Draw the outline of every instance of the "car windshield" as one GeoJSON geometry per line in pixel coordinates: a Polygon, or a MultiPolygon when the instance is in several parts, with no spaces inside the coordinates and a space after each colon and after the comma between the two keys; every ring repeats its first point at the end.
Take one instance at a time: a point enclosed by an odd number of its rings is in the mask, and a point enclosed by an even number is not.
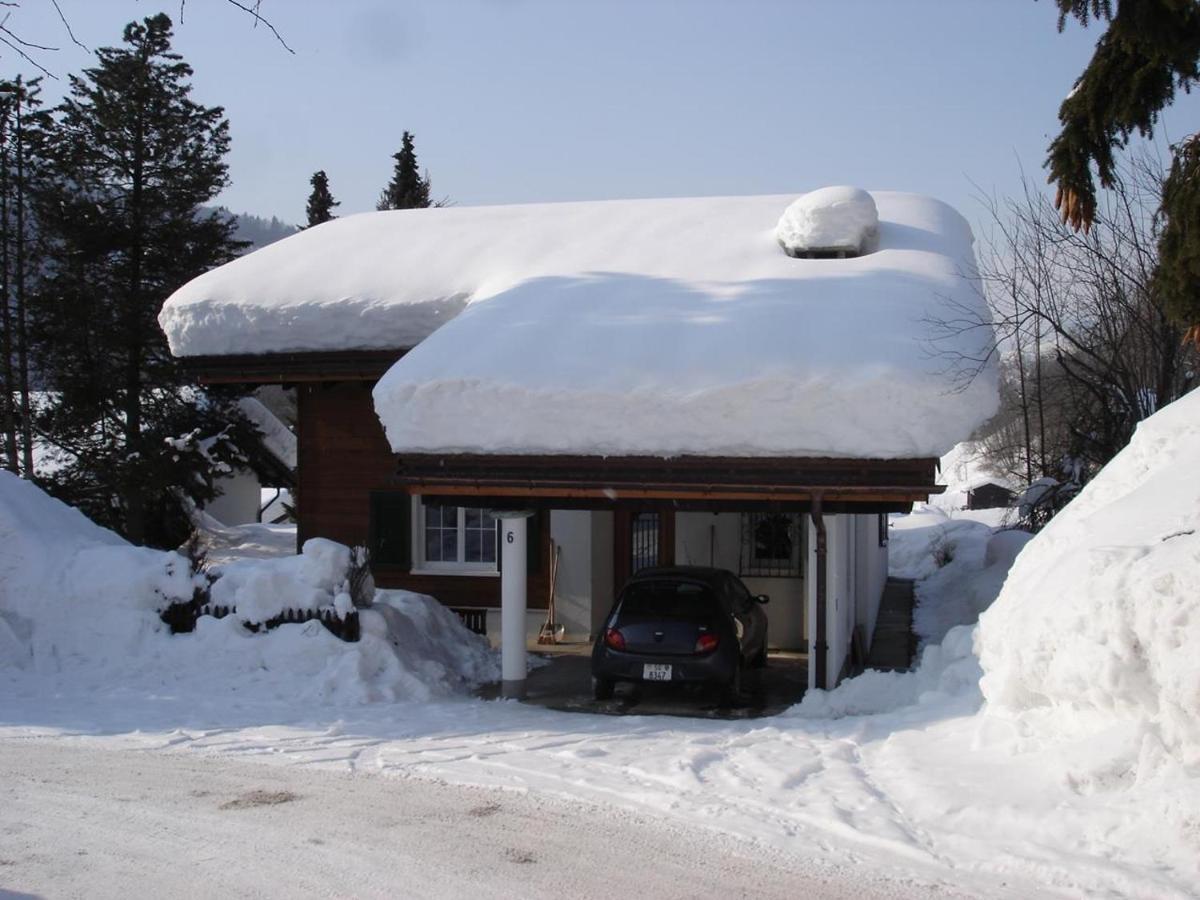
{"type": "Polygon", "coordinates": [[[647,581],[633,583],[625,590],[620,609],[620,618],[625,621],[634,620],[671,620],[704,622],[710,620],[718,609],[716,598],[706,586],[694,582],[672,581],[647,581]]]}

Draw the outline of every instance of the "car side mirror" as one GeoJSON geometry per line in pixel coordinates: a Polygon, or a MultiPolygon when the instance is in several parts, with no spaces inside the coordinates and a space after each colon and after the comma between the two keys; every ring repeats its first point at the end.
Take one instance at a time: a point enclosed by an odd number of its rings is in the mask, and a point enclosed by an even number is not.
{"type": "Polygon", "coordinates": [[[763,594],[759,594],[761,595],[756,595],[754,599],[761,605],[765,605],[769,603],[770,599],[769,595],[763,594]]]}

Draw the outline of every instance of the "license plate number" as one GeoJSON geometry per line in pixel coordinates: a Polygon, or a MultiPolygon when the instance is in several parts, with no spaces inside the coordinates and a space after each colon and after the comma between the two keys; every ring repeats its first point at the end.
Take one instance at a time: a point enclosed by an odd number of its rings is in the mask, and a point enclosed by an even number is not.
{"type": "Polygon", "coordinates": [[[672,666],[664,664],[644,664],[643,673],[643,679],[647,681],[670,681],[672,676],[672,666]]]}

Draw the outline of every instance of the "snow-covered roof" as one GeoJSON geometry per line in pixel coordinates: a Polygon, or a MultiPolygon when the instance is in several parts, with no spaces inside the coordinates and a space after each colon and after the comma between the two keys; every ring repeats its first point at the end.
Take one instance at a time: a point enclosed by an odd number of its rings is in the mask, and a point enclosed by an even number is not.
{"type": "MultiPolygon", "coordinates": [[[[588,202],[372,213],[337,219],[267,247],[193,280],[170,298],[159,317],[175,354],[196,355],[416,347],[376,387],[376,407],[395,450],[535,453],[925,456],[942,454],[990,415],[996,406],[995,376],[988,371],[964,393],[951,393],[944,360],[930,354],[928,317],[949,316],[948,301],[971,308],[981,304],[969,225],[940,201],[911,194],[872,192],[879,218],[877,251],[850,260],[789,258],[776,239],[775,226],[797,195],[588,202]]],[[[956,349],[977,353],[982,336],[967,333],[956,349]]]]}
{"type": "Polygon", "coordinates": [[[268,408],[260,401],[252,397],[243,397],[238,402],[240,410],[261,431],[263,445],[287,470],[295,470],[297,463],[297,443],[295,434],[268,408]]]}

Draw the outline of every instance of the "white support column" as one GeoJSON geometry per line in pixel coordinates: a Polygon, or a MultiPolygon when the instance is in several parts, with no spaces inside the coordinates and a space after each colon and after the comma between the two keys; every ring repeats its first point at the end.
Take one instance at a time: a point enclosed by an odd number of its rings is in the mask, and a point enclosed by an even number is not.
{"type": "Polygon", "coordinates": [[[505,511],[492,513],[501,523],[501,613],[502,697],[520,699],[525,696],[527,665],[526,627],[527,585],[527,520],[533,513],[526,511],[505,511]]]}

